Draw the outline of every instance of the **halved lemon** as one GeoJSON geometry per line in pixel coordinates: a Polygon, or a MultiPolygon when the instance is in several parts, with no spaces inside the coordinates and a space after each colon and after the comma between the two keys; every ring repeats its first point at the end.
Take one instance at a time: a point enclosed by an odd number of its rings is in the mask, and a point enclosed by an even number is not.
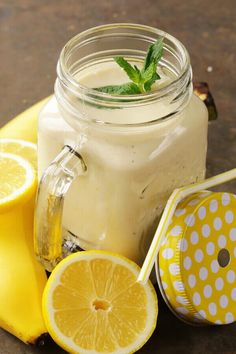
{"type": "Polygon", "coordinates": [[[35,171],[32,165],[27,161],[21,157],[13,154],[6,153],[0,152],[0,212],[4,208],[10,206],[14,203],[28,199],[32,194],[35,190],[36,186],[36,176],[35,171]]]}
{"type": "Polygon", "coordinates": [[[26,159],[28,161],[33,165],[36,170],[37,168],[37,145],[30,142],[19,139],[7,138],[1,138],[0,141],[0,152],[12,153],[22,157],[26,159]]]}
{"type": "Polygon", "coordinates": [[[83,251],[71,255],[59,263],[53,271],[46,285],[43,297],[43,313],[47,329],[54,340],[63,348],[70,353],[92,354],[99,353],[125,354],[135,352],[145,344],[155,329],[158,311],[157,295],[150,281],[145,285],[138,283],[137,279],[140,269],[135,263],[119,255],[103,251],[83,251]]]}

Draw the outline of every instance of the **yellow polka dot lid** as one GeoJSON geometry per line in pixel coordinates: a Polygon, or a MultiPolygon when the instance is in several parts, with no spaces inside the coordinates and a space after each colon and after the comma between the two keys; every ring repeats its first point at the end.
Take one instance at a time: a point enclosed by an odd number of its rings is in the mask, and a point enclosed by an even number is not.
{"type": "Polygon", "coordinates": [[[236,321],[236,198],[233,194],[225,193],[215,193],[207,191],[203,191],[191,195],[179,202],[161,245],[156,268],[160,289],[165,300],[172,311],[179,317],[188,322],[202,324],[226,324],[236,321]]]}

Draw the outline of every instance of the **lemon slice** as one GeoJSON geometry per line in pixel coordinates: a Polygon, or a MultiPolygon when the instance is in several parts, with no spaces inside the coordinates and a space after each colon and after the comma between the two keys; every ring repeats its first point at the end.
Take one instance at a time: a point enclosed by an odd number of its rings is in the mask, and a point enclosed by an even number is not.
{"type": "Polygon", "coordinates": [[[6,138],[1,138],[0,141],[0,152],[4,152],[11,153],[18,155],[24,158],[28,161],[34,166],[35,170],[37,169],[37,145],[30,142],[18,139],[6,138]]]}
{"type": "Polygon", "coordinates": [[[118,354],[133,353],[145,344],[155,329],[158,311],[157,297],[154,289],[150,281],[145,285],[136,282],[140,269],[135,263],[119,255],[103,251],[86,251],[73,254],[58,264],[50,276],[43,295],[43,312],[46,326],[51,336],[59,345],[70,353],[92,354],[99,353],[107,353],[118,354]]]}
{"type": "Polygon", "coordinates": [[[36,184],[36,180],[35,171],[32,165],[21,157],[13,154],[6,153],[0,152],[0,213],[4,207],[11,206],[13,203],[26,200],[35,190],[36,184]]]}

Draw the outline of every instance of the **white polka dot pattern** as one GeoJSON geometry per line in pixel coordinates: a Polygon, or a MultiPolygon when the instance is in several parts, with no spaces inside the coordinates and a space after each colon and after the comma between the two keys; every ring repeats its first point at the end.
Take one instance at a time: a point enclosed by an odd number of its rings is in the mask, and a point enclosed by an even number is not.
{"type": "Polygon", "coordinates": [[[220,248],[224,248],[226,245],[226,237],[223,235],[221,235],[218,239],[218,245],[220,248]]]}
{"type": "Polygon", "coordinates": [[[169,267],[169,270],[171,274],[175,275],[179,274],[179,265],[175,263],[171,263],[169,267]]]}
{"type": "Polygon", "coordinates": [[[208,307],[209,313],[213,316],[215,316],[217,312],[217,308],[215,303],[210,303],[208,307]]]}
{"type": "Polygon", "coordinates": [[[201,249],[197,249],[195,253],[194,257],[197,263],[198,261],[198,263],[202,262],[204,256],[202,250],[201,249]]]}
{"type": "Polygon", "coordinates": [[[228,303],[228,297],[226,295],[222,295],[220,298],[220,306],[224,309],[227,307],[228,303]]]}
{"type": "Polygon", "coordinates": [[[193,245],[196,245],[199,241],[199,236],[197,232],[195,231],[194,230],[191,234],[190,240],[193,245]]]}
{"type": "Polygon", "coordinates": [[[186,210],[184,209],[176,209],[175,214],[175,216],[180,216],[184,214],[185,214],[186,210]]]}
{"type": "Polygon", "coordinates": [[[182,238],[180,242],[180,248],[181,252],[186,252],[188,247],[188,243],[186,239],[182,238]]]}
{"type": "Polygon", "coordinates": [[[214,220],[214,223],[213,223],[215,230],[220,230],[222,226],[222,221],[220,217],[216,217],[214,220]]]}
{"type": "Polygon", "coordinates": [[[195,216],[192,214],[190,214],[186,216],[185,221],[186,225],[190,227],[192,227],[194,225],[195,221],[195,216]]]}
{"type": "Polygon", "coordinates": [[[169,259],[173,258],[174,252],[172,248],[167,248],[163,250],[162,255],[165,259],[169,259]]]}
{"type": "Polygon", "coordinates": [[[234,283],[235,281],[235,272],[233,270],[229,270],[227,273],[227,281],[230,283],[234,283]]]}
{"type": "Polygon", "coordinates": [[[232,228],[230,231],[230,238],[232,241],[236,241],[236,228],[232,228]]]}
{"type": "Polygon", "coordinates": [[[204,292],[203,290],[205,298],[210,298],[212,294],[212,287],[210,285],[206,285],[204,288],[204,292]]]}
{"type": "Polygon", "coordinates": [[[199,293],[197,292],[196,291],[193,295],[193,303],[196,305],[200,305],[201,301],[201,297],[199,293]]]}
{"type": "Polygon", "coordinates": [[[216,200],[212,200],[210,203],[210,208],[209,208],[212,213],[216,212],[218,208],[218,201],[216,200]]]}
{"type": "Polygon", "coordinates": [[[222,290],[224,285],[224,281],[222,277],[220,277],[216,279],[215,282],[215,286],[216,290],[220,291],[222,290]]]}
{"type": "Polygon", "coordinates": [[[215,246],[213,242],[209,242],[206,247],[207,254],[209,255],[213,255],[215,251],[215,246]]]}
{"type": "Polygon", "coordinates": [[[206,267],[202,267],[199,272],[199,278],[202,280],[206,280],[208,276],[208,271],[206,267]]]}
{"type": "Polygon", "coordinates": [[[206,215],[206,208],[202,206],[202,208],[201,206],[198,210],[198,216],[200,220],[201,220],[205,219],[206,215]]]}
{"type": "Polygon", "coordinates": [[[176,301],[180,303],[181,304],[185,305],[186,303],[186,302],[185,298],[181,296],[177,296],[176,299],[176,301]]]}
{"type": "Polygon", "coordinates": [[[174,236],[179,236],[182,230],[181,226],[176,225],[178,226],[173,227],[171,231],[171,235],[174,236]]]}
{"type": "Polygon", "coordinates": [[[188,283],[191,288],[194,288],[196,284],[196,279],[195,275],[191,274],[192,275],[189,275],[188,279],[188,283]]]}
{"type": "Polygon", "coordinates": [[[224,193],[222,196],[222,205],[225,206],[229,204],[230,202],[230,195],[228,193],[224,193]]]}
{"type": "Polygon", "coordinates": [[[228,210],[225,214],[225,221],[230,224],[232,223],[234,219],[234,215],[232,211],[230,210],[228,210]]]}
{"type": "Polygon", "coordinates": [[[178,205],[166,238],[159,255],[159,264],[161,268],[160,279],[166,298],[179,317],[191,322],[198,322],[217,324],[221,325],[235,321],[236,317],[236,227],[234,227],[236,219],[236,197],[228,193],[211,193],[206,192],[195,194],[186,198],[178,205]],[[224,264],[225,260],[220,261],[220,254],[221,250],[228,250],[230,257],[228,263],[224,264]]]}
{"type": "Polygon", "coordinates": [[[187,257],[184,258],[184,267],[187,271],[188,270],[191,268],[192,263],[191,258],[187,256],[187,257]]]}
{"type": "Polygon", "coordinates": [[[234,317],[232,313],[228,312],[227,314],[226,312],[225,319],[225,323],[229,324],[230,323],[234,322],[234,317]]]}
{"type": "Polygon", "coordinates": [[[217,273],[219,269],[219,264],[217,260],[214,260],[212,261],[210,266],[213,273],[217,273]]]}
{"type": "Polygon", "coordinates": [[[209,237],[211,230],[210,231],[210,226],[208,224],[204,224],[202,227],[202,236],[205,237],[209,237]]]}
{"type": "Polygon", "coordinates": [[[231,294],[232,299],[236,301],[236,288],[233,288],[231,294]]]}

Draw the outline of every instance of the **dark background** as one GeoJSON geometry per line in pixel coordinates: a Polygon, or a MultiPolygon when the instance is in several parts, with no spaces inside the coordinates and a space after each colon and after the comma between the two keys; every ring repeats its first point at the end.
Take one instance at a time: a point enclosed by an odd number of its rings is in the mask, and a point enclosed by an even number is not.
{"type": "MultiPolygon", "coordinates": [[[[219,120],[209,125],[209,141],[207,167],[209,176],[235,167],[236,163],[236,52],[236,0],[97,0],[0,0],[0,126],[37,101],[52,93],[57,59],[62,46],[75,34],[95,25],[116,22],[135,22],[160,28],[175,36],[185,44],[190,53],[195,80],[208,82],[216,102],[219,114],[219,120]]],[[[184,324],[173,317],[162,303],[157,328],[149,343],[138,352],[142,354],[159,354],[219,353],[228,354],[236,353],[236,324],[222,327],[212,327],[196,328],[184,324]]],[[[39,350],[26,346],[10,335],[0,329],[0,354],[5,354],[64,353],[56,347],[39,350]]],[[[226,185],[224,190],[236,191],[236,182],[226,185]]]]}

